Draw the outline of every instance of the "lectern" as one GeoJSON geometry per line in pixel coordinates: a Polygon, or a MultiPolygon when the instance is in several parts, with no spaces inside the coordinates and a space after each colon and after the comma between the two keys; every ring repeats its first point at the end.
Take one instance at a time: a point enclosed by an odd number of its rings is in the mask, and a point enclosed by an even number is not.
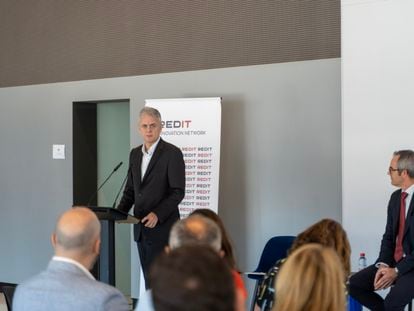
{"type": "Polygon", "coordinates": [[[93,211],[94,211],[101,223],[101,246],[99,258],[93,270],[96,278],[105,283],[115,286],[115,223],[137,224],[140,220],[126,213],[110,207],[88,207],[93,211]]]}

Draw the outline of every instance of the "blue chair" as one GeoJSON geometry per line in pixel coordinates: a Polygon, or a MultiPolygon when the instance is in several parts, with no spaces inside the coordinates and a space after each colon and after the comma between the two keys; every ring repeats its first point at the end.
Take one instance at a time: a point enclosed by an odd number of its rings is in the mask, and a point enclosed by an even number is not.
{"type": "Polygon", "coordinates": [[[252,272],[245,272],[248,278],[256,281],[255,287],[252,299],[251,310],[255,309],[254,308],[254,299],[256,295],[260,281],[262,280],[264,276],[277,261],[286,257],[287,256],[287,252],[291,246],[296,236],[275,236],[268,240],[262,252],[257,268],[252,272]]]}
{"type": "Polygon", "coordinates": [[[357,301],[350,296],[348,296],[348,302],[347,306],[348,306],[347,310],[350,311],[362,311],[362,305],[357,301]]]}

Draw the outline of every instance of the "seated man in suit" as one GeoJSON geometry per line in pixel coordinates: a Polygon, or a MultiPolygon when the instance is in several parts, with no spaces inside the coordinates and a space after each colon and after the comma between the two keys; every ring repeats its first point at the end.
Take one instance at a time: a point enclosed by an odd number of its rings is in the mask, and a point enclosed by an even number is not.
{"type": "Polygon", "coordinates": [[[49,263],[47,269],[18,286],[13,299],[13,311],[33,311],[58,310],[63,311],[84,310],[129,310],[129,306],[123,294],[113,287],[95,280],[89,271],[92,267],[99,253],[100,245],[100,223],[96,216],[90,209],[82,207],[76,207],[66,212],[59,218],[54,232],[51,237],[52,244],[55,250],[55,255],[49,263]]]}
{"type": "Polygon", "coordinates": [[[412,199],[414,190],[414,153],[411,149],[394,152],[388,171],[391,180],[391,184],[399,188],[391,196],[388,206],[386,227],[382,240],[380,252],[379,256],[374,265],[369,266],[355,274],[350,279],[349,290],[352,297],[371,310],[402,311],[407,304],[414,298],[414,213],[414,200],[412,199]],[[386,289],[391,288],[389,293],[384,300],[379,294],[375,293],[376,290],[386,289]]]}

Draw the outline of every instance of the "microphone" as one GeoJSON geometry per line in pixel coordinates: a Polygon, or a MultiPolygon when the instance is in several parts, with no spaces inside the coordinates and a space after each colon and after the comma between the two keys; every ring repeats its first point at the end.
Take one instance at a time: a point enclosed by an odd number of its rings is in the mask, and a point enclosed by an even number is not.
{"type": "Polygon", "coordinates": [[[122,165],[124,163],[121,161],[114,169],[112,173],[116,172],[122,165]]]}
{"type": "Polygon", "coordinates": [[[118,192],[113,203],[112,208],[115,208],[117,200],[126,182],[128,176],[128,172],[124,179],[118,192]]]}
{"type": "Polygon", "coordinates": [[[122,166],[123,162],[121,161],[113,170],[109,175],[101,184],[98,188],[93,194],[88,201],[87,206],[89,207],[92,200],[95,198],[99,191],[106,183],[117,170],[122,166]]]}

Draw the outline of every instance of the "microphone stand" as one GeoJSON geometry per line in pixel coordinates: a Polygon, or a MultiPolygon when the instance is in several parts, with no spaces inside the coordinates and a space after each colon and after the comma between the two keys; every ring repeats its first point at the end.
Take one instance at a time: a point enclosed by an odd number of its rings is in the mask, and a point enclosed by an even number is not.
{"type": "Polygon", "coordinates": [[[93,194],[88,201],[87,206],[90,207],[90,205],[91,201],[95,198],[99,191],[106,183],[117,170],[122,166],[123,162],[120,162],[113,170],[109,175],[101,184],[99,187],[93,194]]]}
{"type": "Polygon", "coordinates": [[[116,202],[127,180],[128,174],[128,172],[124,179],[118,192],[113,203],[112,208],[115,208],[116,202]]]}

